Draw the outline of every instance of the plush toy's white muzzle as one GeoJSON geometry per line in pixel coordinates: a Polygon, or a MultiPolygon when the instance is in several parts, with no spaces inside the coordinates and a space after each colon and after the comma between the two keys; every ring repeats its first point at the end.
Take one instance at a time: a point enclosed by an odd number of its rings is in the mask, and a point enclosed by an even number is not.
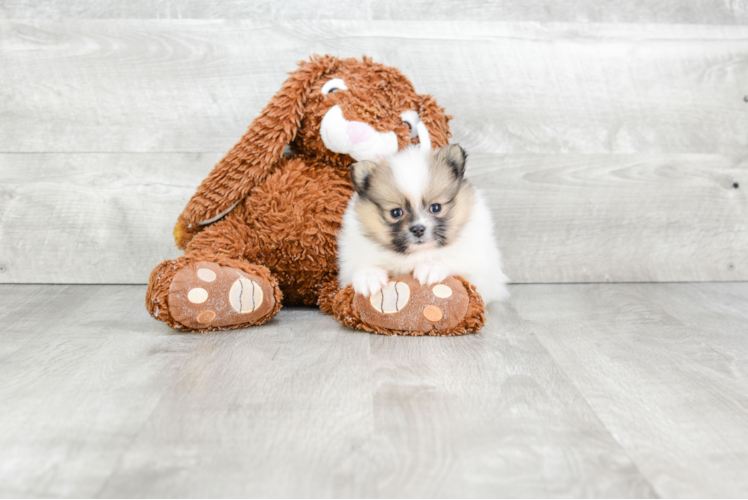
{"type": "MultiPolygon", "coordinates": [[[[372,160],[382,156],[393,154],[398,151],[398,142],[396,134],[392,131],[385,133],[376,131],[373,127],[363,122],[346,120],[339,105],[335,105],[328,110],[323,118],[320,128],[320,135],[326,147],[333,152],[350,155],[357,161],[372,160]]],[[[417,135],[425,135],[428,141],[428,133],[415,111],[407,111],[402,114],[403,120],[408,122],[411,126],[413,138],[417,135]]],[[[424,142],[423,137],[420,142],[424,142]]]]}

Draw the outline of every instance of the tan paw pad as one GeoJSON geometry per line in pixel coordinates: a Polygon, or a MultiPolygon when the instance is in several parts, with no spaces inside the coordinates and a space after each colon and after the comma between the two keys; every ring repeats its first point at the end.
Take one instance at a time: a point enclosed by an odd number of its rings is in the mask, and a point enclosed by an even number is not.
{"type": "Polygon", "coordinates": [[[438,322],[443,318],[443,314],[440,308],[434,305],[429,305],[423,309],[423,314],[426,319],[432,322],[438,322]]]}
{"type": "Polygon", "coordinates": [[[444,299],[450,297],[453,293],[451,288],[449,286],[442,284],[436,284],[432,289],[433,294],[438,297],[444,299]]]}
{"type": "Polygon", "coordinates": [[[395,313],[403,309],[410,299],[410,289],[406,283],[390,281],[385,288],[371,296],[370,303],[373,308],[380,313],[391,314],[395,313]]]}
{"type": "Polygon", "coordinates": [[[197,275],[202,281],[209,282],[213,282],[217,276],[215,272],[207,268],[201,268],[197,270],[197,275]]]}
{"type": "Polygon", "coordinates": [[[217,314],[213,311],[212,310],[208,310],[201,312],[196,318],[199,323],[204,324],[209,323],[215,319],[216,315],[217,314]]]}
{"type": "Polygon", "coordinates": [[[201,288],[194,288],[189,291],[188,296],[189,301],[195,304],[200,304],[204,302],[208,299],[208,293],[205,289],[201,288]]]}
{"type": "Polygon", "coordinates": [[[236,312],[243,314],[252,312],[259,308],[263,300],[263,293],[261,287],[251,280],[243,277],[235,282],[231,288],[229,294],[229,300],[232,307],[236,312]]]}

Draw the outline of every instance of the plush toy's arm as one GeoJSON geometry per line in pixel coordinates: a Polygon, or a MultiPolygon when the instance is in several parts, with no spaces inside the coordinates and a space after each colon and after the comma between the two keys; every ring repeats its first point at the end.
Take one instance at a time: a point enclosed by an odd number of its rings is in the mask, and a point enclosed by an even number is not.
{"type": "Polygon", "coordinates": [[[200,185],[177,220],[174,230],[175,243],[179,248],[184,249],[191,239],[207,225],[219,219],[231,210],[272,172],[280,159],[285,143],[277,145],[256,133],[254,125],[263,117],[261,115],[243,137],[215,167],[209,175],[200,185]]]}
{"type": "Polygon", "coordinates": [[[318,58],[309,63],[303,63],[297,71],[293,72],[267,106],[253,122],[243,137],[214,168],[207,178],[203,181],[179,217],[174,230],[176,245],[183,250],[191,239],[207,225],[221,218],[242,200],[276,168],[282,158],[284,147],[293,140],[303,117],[305,104],[314,81],[322,74],[330,69],[331,58],[318,58]]]}

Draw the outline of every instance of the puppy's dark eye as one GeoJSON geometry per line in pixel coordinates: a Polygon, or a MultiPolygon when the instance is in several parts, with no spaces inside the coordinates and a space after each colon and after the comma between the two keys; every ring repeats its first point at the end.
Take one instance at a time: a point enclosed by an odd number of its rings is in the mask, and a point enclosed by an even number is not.
{"type": "Polygon", "coordinates": [[[412,131],[412,126],[409,122],[405,121],[401,122],[401,124],[403,124],[407,125],[410,131],[412,131]]]}
{"type": "Polygon", "coordinates": [[[395,219],[396,219],[400,218],[403,214],[403,212],[401,208],[395,208],[390,211],[390,215],[395,219]]]}
{"type": "Polygon", "coordinates": [[[330,89],[329,88],[328,95],[333,94],[340,89],[334,87],[330,89]]]}
{"type": "Polygon", "coordinates": [[[437,213],[441,212],[442,207],[440,204],[436,203],[435,203],[431,205],[430,204],[429,211],[432,213],[437,213]]]}

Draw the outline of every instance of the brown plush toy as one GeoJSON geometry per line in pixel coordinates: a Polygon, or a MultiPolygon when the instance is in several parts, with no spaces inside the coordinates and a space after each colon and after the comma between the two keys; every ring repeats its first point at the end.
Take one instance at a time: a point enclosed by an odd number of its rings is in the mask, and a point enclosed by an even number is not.
{"type": "Polygon", "coordinates": [[[293,72],[242,138],[204,180],[179,217],[174,232],[177,246],[187,252],[181,257],[161,263],[151,273],[145,304],[152,316],[182,331],[209,331],[260,325],[273,317],[285,305],[316,305],[349,327],[385,334],[454,335],[476,332],[483,324],[485,308],[481,297],[470,284],[460,278],[449,278],[439,285],[423,286],[410,276],[395,277],[374,299],[356,296],[351,287],[338,290],[336,239],[347,203],[353,191],[349,167],[352,163],[396,152],[400,148],[419,142],[416,131],[419,120],[426,126],[433,148],[448,145],[449,119],[431,96],[417,94],[410,81],[395,68],[364,60],[314,56],[293,72]],[[292,153],[283,154],[288,145],[292,153]]]}

